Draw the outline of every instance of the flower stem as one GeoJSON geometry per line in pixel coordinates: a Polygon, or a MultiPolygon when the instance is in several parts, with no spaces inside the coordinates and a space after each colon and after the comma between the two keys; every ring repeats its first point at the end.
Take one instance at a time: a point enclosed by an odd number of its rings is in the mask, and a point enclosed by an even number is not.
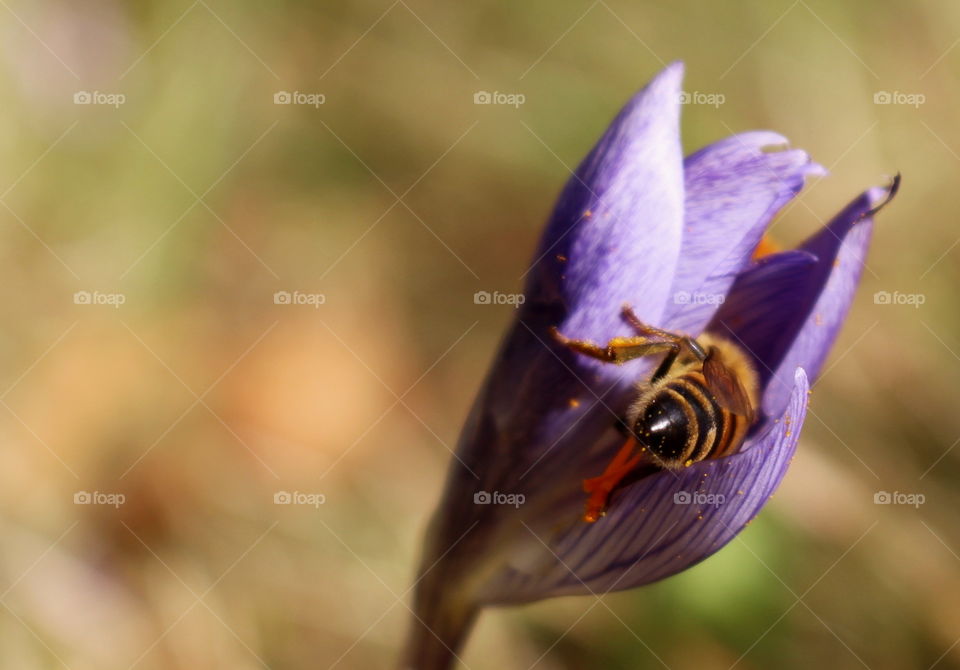
{"type": "Polygon", "coordinates": [[[413,609],[412,623],[400,666],[401,670],[449,670],[460,659],[458,655],[479,613],[479,607],[456,597],[452,591],[444,591],[439,581],[428,577],[418,586],[413,609]]]}

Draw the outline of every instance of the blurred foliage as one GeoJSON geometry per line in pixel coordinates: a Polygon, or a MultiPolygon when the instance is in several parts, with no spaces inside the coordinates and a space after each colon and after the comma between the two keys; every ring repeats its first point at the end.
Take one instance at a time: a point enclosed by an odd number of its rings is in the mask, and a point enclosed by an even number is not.
{"type": "Polygon", "coordinates": [[[2,232],[0,449],[0,666],[14,668],[382,667],[391,665],[406,626],[409,587],[422,533],[463,419],[510,314],[510,307],[474,305],[474,291],[517,291],[551,202],[573,168],[627,97],[670,59],[687,61],[687,90],[724,94],[724,105],[684,107],[684,142],[688,151],[737,131],[769,127],[785,134],[831,170],[780,216],[773,233],[785,245],[803,238],[858,192],[900,169],[905,178],[900,197],[880,220],[857,303],[815,394],[799,453],[774,502],[721,553],[678,577],[636,592],[552,601],[484,616],[463,658],[471,668],[960,668],[960,529],[957,525],[960,421],[953,392],[960,386],[957,211],[960,5],[944,0],[857,2],[480,2],[468,4],[419,0],[304,3],[12,0],[0,7],[0,228],[2,232]],[[925,494],[921,508],[873,505],[878,490],[925,494]],[[524,94],[522,107],[473,105],[477,90],[524,94]],[[877,290],[925,295],[922,307],[873,304],[877,290]],[[77,491],[124,494],[120,507],[73,504],[77,491]],[[324,494],[323,506],[273,504],[277,491],[324,494]],[[274,304],[276,291],[324,294],[322,306],[274,304]],[[324,94],[321,106],[273,104],[279,91],[324,94]],[[922,106],[873,104],[879,91],[925,95],[922,106]],[[123,306],[74,304],[77,291],[124,295],[123,306]],[[73,104],[78,91],[124,95],[122,106],[73,104]]]}

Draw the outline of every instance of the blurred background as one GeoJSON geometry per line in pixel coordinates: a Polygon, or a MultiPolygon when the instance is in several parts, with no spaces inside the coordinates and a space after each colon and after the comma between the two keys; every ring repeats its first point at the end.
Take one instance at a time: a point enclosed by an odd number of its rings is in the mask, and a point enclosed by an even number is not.
{"type": "Polygon", "coordinates": [[[801,240],[861,190],[903,172],[901,195],[879,221],[861,292],[819,384],[796,459],[775,499],[737,540],[705,563],[655,586],[596,599],[571,597],[484,615],[462,658],[470,668],[960,668],[960,447],[955,393],[960,386],[959,233],[955,225],[960,171],[960,4],[944,0],[832,3],[824,0],[724,3],[607,0],[449,3],[415,0],[304,3],[3,0],[0,4],[0,319],[0,666],[7,668],[389,668],[404,634],[418,548],[458,432],[513,307],[474,304],[475,291],[516,292],[556,193],[625,100],[669,60],[687,62],[684,144],[687,152],[737,131],[775,128],[830,169],[779,217],[772,234],[784,245],[801,240]],[[877,492],[910,494],[915,504],[874,504],[877,492]],[[484,90],[494,104],[474,104],[484,90]]]}

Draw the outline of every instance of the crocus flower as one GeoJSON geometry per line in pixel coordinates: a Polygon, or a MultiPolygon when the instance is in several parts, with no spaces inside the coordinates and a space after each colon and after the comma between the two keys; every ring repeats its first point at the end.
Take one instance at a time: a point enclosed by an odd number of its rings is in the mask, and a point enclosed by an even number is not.
{"type": "Polygon", "coordinates": [[[826,173],[803,151],[784,148],[787,140],[774,132],[749,132],[729,137],[682,159],[679,126],[682,64],[668,66],[627,104],[563,189],[534,257],[521,309],[507,334],[463,430],[441,502],[431,523],[416,587],[413,628],[404,660],[405,667],[432,670],[449,667],[478,612],[485,606],[524,603],[559,595],[598,594],[640,586],[680,572],[723,548],[757,514],[779,485],[793,456],[806,412],[809,381],[816,378],[852,302],[871,235],[873,213],[896,187],[867,189],[800,247],[755,258],[754,252],[775,214],[800,191],[807,176],[826,173]],[[737,454],[698,462],[676,471],[642,468],[612,493],[607,514],[595,523],[584,523],[582,480],[599,474],[625,440],[615,426],[657,361],[646,358],[612,366],[569,351],[549,336],[554,326],[565,335],[600,343],[633,333],[620,316],[626,302],[646,324],[696,337],[707,331],[728,338],[750,355],[760,381],[760,416],[737,454]]]}

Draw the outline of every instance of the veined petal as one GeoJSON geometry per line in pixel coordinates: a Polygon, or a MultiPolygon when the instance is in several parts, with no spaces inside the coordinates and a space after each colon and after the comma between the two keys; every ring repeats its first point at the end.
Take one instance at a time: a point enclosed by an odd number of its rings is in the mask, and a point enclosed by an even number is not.
{"type": "Polygon", "coordinates": [[[790,393],[792,369],[803,367],[814,381],[850,307],[862,270],[872,231],[872,219],[865,216],[889,194],[889,189],[873,188],[862,194],[796,251],[776,255],[755,265],[741,275],[731,288],[726,301],[708,326],[708,330],[726,335],[752,355],[757,364],[757,371],[765,390],[763,408],[767,416],[778,416],[790,393]],[[809,254],[817,259],[816,263],[803,267],[789,267],[788,254],[809,254]]]}
{"type": "Polygon", "coordinates": [[[507,570],[481,591],[488,603],[521,602],[551,596],[597,593],[633,588],[673,575],[712,555],[734,538],[763,506],[780,484],[794,453],[806,411],[808,391],[807,377],[802,369],[796,369],[789,401],[782,414],[738,453],[725,458],[698,462],[676,474],[666,471],[641,479],[615,495],[607,515],[595,524],[577,522],[553,538],[537,537],[545,555],[544,562],[550,568],[527,572],[516,569],[507,570]]]}
{"type": "Polygon", "coordinates": [[[785,402],[789,391],[786,381],[790,367],[800,365],[807,370],[813,383],[817,380],[824,362],[844,322],[851,305],[862,274],[872,234],[873,224],[872,216],[861,218],[895,193],[889,189],[876,187],[868,190],[850,204],[822,230],[806,241],[800,248],[817,256],[821,289],[806,318],[801,324],[788,350],[771,375],[764,400],[764,410],[772,414],[785,402]]]}
{"type": "Polygon", "coordinates": [[[660,324],[680,252],[684,199],[682,156],[679,129],[679,100],[683,70],[681,62],[668,66],[625,106],[606,132],[569,181],[560,196],[537,255],[536,269],[528,291],[528,300],[559,301],[566,309],[565,319],[557,325],[572,337],[602,340],[630,332],[619,316],[623,302],[631,303],[641,319],[660,324]]]}
{"type": "Polygon", "coordinates": [[[775,214],[802,189],[807,175],[825,175],[825,170],[801,150],[764,151],[765,148],[786,145],[787,138],[769,131],[755,131],[729,137],[708,146],[687,157],[684,163],[685,183],[685,223],[680,259],[672,287],[671,300],[667,307],[661,328],[698,335],[710,319],[739,272],[748,266],[750,256],[775,214]]]}
{"type": "Polygon", "coordinates": [[[798,331],[808,316],[812,298],[818,289],[817,277],[820,272],[817,257],[806,251],[790,250],[762,258],[739,276],[724,302],[706,329],[733,342],[752,357],[762,388],[766,384],[792,344],[798,331]]]}

